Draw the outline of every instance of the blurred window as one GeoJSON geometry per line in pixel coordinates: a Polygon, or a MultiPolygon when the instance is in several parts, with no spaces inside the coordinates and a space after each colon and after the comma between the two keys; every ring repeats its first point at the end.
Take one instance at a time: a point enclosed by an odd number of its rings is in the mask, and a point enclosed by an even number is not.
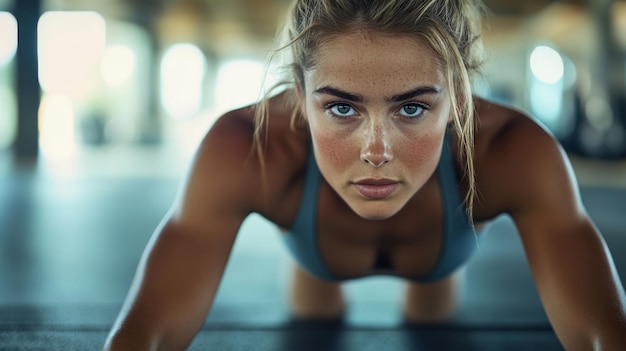
{"type": "Polygon", "coordinates": [[[265,75],[265,66],[261,61],[249,59],[236,59],[227,61],[218,68],[216,84],[216,110],[220,113],[247,105],[253,103],[258,100],[262,91],[263,83],[265,75]]]}
{"type": "Polygon", "coordinates": [[[43,91],[39,114],[40,144],[42,153],[49,158],[69,158],[74,156],[77,146],[76,129],[76,101],[94,94],[98,85],[97,66],[105,48],[106,26],[104,18],[96,12],[81,12],[50,11],[43,14],[38,22],[38,42],[39,80],[43,91]]]}
{"type": "Polygon", "coordinates": [[[100,69],[103,80],[108,85],[113,88],[119,88],[129,83],[136,68],[137,59],[133,49],[126,45],[118,44],[107,47],[102,58],[100,69]]]}
{"type": "Polygon", "coordinates": [[[0,149],[8,148],[13,142],[15,137],[17,120],[16,113],[16,104],[13,74],[14,70],[14,61],[17,45],[17,23],[15,18],[10,12],[0,12],[0,52],[0,145],[0,149]]]}
{"type": "Polygon", "coordinates": [[[77,95],[89,94],[97,88],[97,71],[98,63],[105,49],[106,25],[104,18],[96,12],[70,12],[54,11],[44,13],[40,19],[38,29],[39,76],[41,85],[44,92],[77,95]]]}
{"type": "Polygon", "coordinates": [[[195,115],[199,110],[203,102],[204,90],[204,81],[207,68],[206,58],[202,52],[196,45],[187,43],[176,44],[167,49],[161,61],[161,97],[163,106],[166,112],[171,116],[177,118],[190,117],[195,115]]]}
{"type": "Polygon", "coordinates": [[[144,29],[134,24],[106,19],[96,11],[48,11],[41,16],[38,26],[39,80],[43,91],[39,117],[41,153],[49,159],[71,159],[80,148],[89,145],[101,145],[109,143],[126,143],[136,141],[140,132],[141,121],[150,110],[148,92],[151,70],[150,65],[139,62],[150,62],[150,39],[144,29]]]}

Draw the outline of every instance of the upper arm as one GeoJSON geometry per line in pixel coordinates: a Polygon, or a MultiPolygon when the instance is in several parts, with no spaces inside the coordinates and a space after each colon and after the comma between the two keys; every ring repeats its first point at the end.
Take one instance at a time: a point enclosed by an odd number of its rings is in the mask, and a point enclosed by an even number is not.
{"type": "Polygon", "coordinates": [[[250,122],[235,115],[226,115],[217,121],[201,143],[195,156],[189,173],[182,185],[173,207],[171,219],[180,225],[194,233],[200,232],[201,236],[211,238],[207,230],[222,227],[217,225],[217,221],[228,226],[228,221],[234,221],[237,227],[242,219],[258,207],[260,196],[260,169],[258,159],[252,150],[253,128],[250,122]]]}
{"type": "Polygon", "coordinates": [[[257,206],[259,189],[258,162],[251,158],[251,146],[252,136],[250,126],[244,121],[233,117],[220,119],[211,130],[200,145],[188,175],[180,190],[173,207],[154,233],[143,256],[125,306],[115,327],[120,335],[127,329],[129,337],[139,339],[141,334],[152,343],[166,342],[173,349],[182,348],[189,343],[202,324],[210,308],[218,287],[238,230],[243,220],[257,206]]]}
{"type": "Polygon", "coordinates": [[[498,166],[501,181],[498,186],[506,211],[510,213],[518,228],[537,287],[549,318],[561,341],[568,350],[582,350],[591,349],[590,343],[626,343],[626,299],[609,251],[600,233],[587,214],[580,197],[573,171],[565,154],[556,140],[544,130],[529,120],[520,119],[509,126],[509,130],[504,132],[498,166]]]}

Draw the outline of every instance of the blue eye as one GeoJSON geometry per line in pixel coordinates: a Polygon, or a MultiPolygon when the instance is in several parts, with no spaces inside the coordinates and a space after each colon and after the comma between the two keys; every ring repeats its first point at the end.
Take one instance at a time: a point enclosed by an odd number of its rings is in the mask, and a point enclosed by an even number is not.
{"type": "Polygon", "coordinates": [[[336,104],[329,107],[330,112],[334,115],[340,117],[349,117],[355,114],[354,108],[349,105],[345,104],[336,104]]]}
{"type": "Polygon", "coordinates": [[[418,104],[414,103],[410,103],[410,104],[403,105],[400,109],[400,114],[405,117],[414,118],[421,116],[424,113],[425,109],[424,107],[418,104]]]}

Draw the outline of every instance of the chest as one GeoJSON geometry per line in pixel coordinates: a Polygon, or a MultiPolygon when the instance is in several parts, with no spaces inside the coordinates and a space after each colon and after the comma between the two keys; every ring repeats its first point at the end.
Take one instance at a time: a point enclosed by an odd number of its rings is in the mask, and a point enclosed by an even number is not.
{"type": "MultiPolygon", "coordinates": [[[[313,242],[316,247],[312,248],[332,275],[341,278],[351,278],[363,276],[376,272],[387,273],[409,278],[418,278],[429,273],[436,264],[441,250],[444,214],[442,198],[437,178],[433,177],[396,215],[384,220],[367,220],[360,217],[324,182],[320,185],[315,207],[306,222],[314,236],[313,242]]],[[[301,206],[299,198],[284,209],[291,212],[290,218],[286,218],[284,228],[291,228],[297,212],[292,210],[301,206]]]]}

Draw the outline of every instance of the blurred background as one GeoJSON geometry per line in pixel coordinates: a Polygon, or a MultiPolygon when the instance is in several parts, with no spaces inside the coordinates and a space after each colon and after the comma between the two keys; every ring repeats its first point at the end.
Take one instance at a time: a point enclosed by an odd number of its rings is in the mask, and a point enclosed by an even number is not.
{"type": "MultiPolygon", "coordinates": [[[[265,80],[272,82],[276,77],[264,75],[267,55],[289,0],[0,0],[0,327],[0,341],[16,325],[47,325],[47,329],[91,326],[101,332],[108,328],[119,308],[147,240],[172,201],[198,142],[221,113],[256,101],[265,80]]],[[[626,250],[623,215],[626,207],[626,1],[608,0],[485,0],[491,14],[484,20],[486,57],[483,74],[474,80],[476,94],[528,111],[555,134],[570,155],[586,201],[596,204],[589,209],[605,234],[613,232],[608,242],[620,267],[626,266],[618,252],[626,250]]],[[[212,315],[222,321],[279,321],[283,319],[287,257],[275,228],[253,215],[244,224],[228,269],[240,272],[226,275],[212,315]],[[264,304],[274,306],[261,317],[240,306],[258,306],[264,304]]],[[[501,301],[504,311],[492,319],[488,314],[465,313],[473,324],[478,320],[505,321],[546,322],[531,283],[520,289],[519,276],[531,282],[517,238],[509,237],[519,258],[517,275],[507,294],[488,296],[491,304],[501,301]]],[[[396,282],[377,277],[362,284],[387,284],[377,290],[356,285],[352,293],[357,301],[369,301],[369,312],[357,312],[356,321],[396,320],[375,309],[376,301],[388,302],[400,291],[396,282]]],[[[503,258],[502,246],[493,242],[492,258],[483,258],[486,265],[503,258]]],[[[507,289],[502,280],[492,281],[491,290],[507,289]]]]}
{"type": "MultiPolygon", "coordinates": [[[[289,0],[116,0],[112,1],[78,0],[0,0],[0,152],[18,158],[34,158],[51,168],[70,168],[92,156],[107,158],[121,151],[159,149],[176,160],[185,160],[216,117],[227,110],[253,102],[258,98],[263,79],[267,53],[289,0]]],[[[626,2],[610,0],[531,1],[487,0],[491,13],[485,20],[485,41],[488,55],[483,75],[474,82],[477,94],[513,105],[529,112],[553,131],[570,153],[587,158],[618,161],[626,157],[625,92],[626,2]]]]}

